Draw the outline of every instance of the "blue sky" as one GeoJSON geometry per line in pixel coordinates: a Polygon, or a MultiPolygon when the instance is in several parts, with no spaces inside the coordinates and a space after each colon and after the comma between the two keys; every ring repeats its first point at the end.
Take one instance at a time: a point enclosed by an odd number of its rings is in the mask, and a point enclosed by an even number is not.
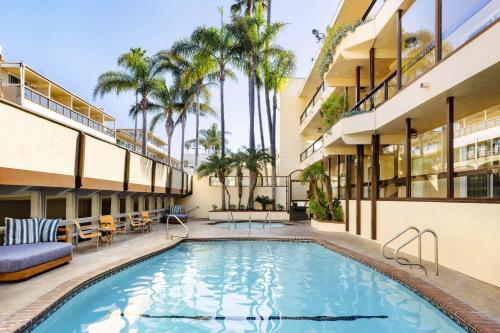
{"type": "MultiPolygon", "coordinates": [[[[0,0],[2,11],[11,14],[3,16],[0,32],[0,44],[8,61],[23,61],[49,78],[99,107],[103,107],[106,112],[117,118],[117,127],[133,127],[133,122],[128,116],[128,110],[135,98],[131,95],[110,95],[93,101],[92,94],[98,75],[107,70],[116,69],[116,58],[131,47],[141,47],[151,54],[159,50],[168,48],[177,39],[188,37],[194,28],[201,25],[217,25],[220,20],[217,7],[224,6],[227,20],[231,0],[75,0],[69,1],[57,0],[26,0],[20,1],[0,0]]],[[[304,78],[311,65],[311,60],[316,54],[319,46],[311,34],[313,27],[324,31],[331,20],[340,0],[273,0],[273,20],[288,23],[280,37],[278,43],[285,48],[295,51],[298,59],[296,76],[304,78]]],[[[235,150],[243,145],[248,145],[248,108],[246,79],[239,74],[238,82],[228,82],[226,89],[226,127],[232,134],[229,138],[229,148],[235,150]]],[[[180,155],[180,128],[174,136],[173,151],[175,157],[180,155]]],[[[187,138],[194,137],[194,119],[188,119],[187,138]]],[[[212,106],[218,111],[219,105],[217,90],[213,91],[212,106]]],[[[214,118],[202,119],[202,128],[219,121],[214,118]]],[[[154,132],[165,139],[163,127],[158,127],[154,132]]],[[[258,138],[258,127],[255,134],[258,138]]]]}

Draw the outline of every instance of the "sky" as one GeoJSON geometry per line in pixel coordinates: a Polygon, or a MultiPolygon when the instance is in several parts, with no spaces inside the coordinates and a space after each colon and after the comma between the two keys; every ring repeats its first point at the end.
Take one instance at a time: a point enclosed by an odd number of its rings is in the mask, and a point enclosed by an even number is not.
{"type": "MultiPolygon", "coordinates": [[[[10,15],[3,15],[0,39],[4,57],[11,62],[22,61],[45,76],[115,117],[117,128],[134,128],[134,122],[128,115],[128,110],[135,100],[133,94],[117,95],[113,94],[93,100],[92,95],[98,76],[105,71],[117,69],[116,58],[133,47],[140,47],[153,54],[160,50],[168,49],[175,40],[188,37],[196,27],[218,25],[221,17],[216,8],[222,6],[225,11],[225,21],[229,20],[229,8],[234,0],[74,0],[70,1],[56,0],[26,0],[20,1],[0,0],[0,9],[10,15]]],[[[314,28],[324,31],[335,13],[339,0],[273,0],[272,20],[287,23],[277,42],[283,48],[293,50],[297,57],[297,70],[294,77],[306,77],[320,46],[310,32],[314,28]]],[[[226,128],[229,133],[229,149],[234,151],[244,145],[248,146],[248,89],[247,80],[242,74],[238,74],[238,82],[226,82],[225,93],[226,128]]],[[[180,128],[176,128],[172,146],[173,156],[180,157],[180,128]]],[[[195,138],[194,118],[188,118],[186,139],[195,138]]],[[[219,110],[218,88],[214,87],[211,104],[215,110],[219,110]]],[[[201,128],[207,128],[214,122],[219,122],[218,117],[201,119],[201,128]]],[[[159,125],[153,132],[166,140],[164,127],[159,125]]],[[[256,118],[256,141],[260,142],[256,118]]]]}

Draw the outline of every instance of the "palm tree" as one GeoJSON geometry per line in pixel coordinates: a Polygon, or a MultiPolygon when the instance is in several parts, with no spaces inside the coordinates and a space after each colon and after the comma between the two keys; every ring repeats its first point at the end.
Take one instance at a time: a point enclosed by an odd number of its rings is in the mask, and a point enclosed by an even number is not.
{"type": "MultiPolygon", "coordinates": [[[[215,154],[220,154],[221,148],[221,144],[220,140],[221,134],[217,124],[213,123],[208,129],[204,129],[200,130],[200,137],[199,141],[201,146],[205,149],[205,151],[212,154],[217,153],[215,154]]],[[[226,135],[231,134],[230,132],[226,132],[226,135]]],[[[227,144],[228,140],[225,139],[227,144]]]]}
{"type": "Polygon", "coordinates": [[[263,150],[247,149],[243,156],[246,169],[249,171],[249,191],[248,198],[247,209],[252,210],[254,209],[254,191],[257,184],[257,180],[259,175],[263,169],[266,162],[269,162],[270,156],[263,150]]]}
{"type": "MultiPolygon", "coordinates": [[[[251,13],[255,11],[258,5],[266,6],[265,5],[265,1],[263,0],[235,0],[235,2],[231,7],[231,11],[233,15],[241,14],[242,11],[244,11],[245,16],[249,16],[251,13]]],[[[270,2],[269,0],[266,1],[270,2]]]]}
{"type": "Polygon", "coordinates": [[[225,184],[225,176],[229,173],[230,167],[230,163],[228,158],[223,157],[216,153],[215,153],[208,156],[206,160],[199,165],[197,174],[199,178],[207,177],[211,175],[215,174],[219,181],[221,185],[222,190],[221,195],[221,209],[226,211],[226,202],[225,198],[226,192],[229,199],[229,206],[230,204],[230,194],[225,184]]]}
{"type": "Polygon", "coordinates": [[[245,167],[245,163],[247,159],[246,154],[245,152],[239,151],[241,152],[234,153],[230,155],[229,159],[231,164],[231,168],[236,170],[236,174],[238,191],[238,210],[241,206],[241,202],[243,193],[243,168],[245,167]]]}
{"type": "Polygon", "coordinates": [[[308,167],[302,171],[302,183],[309,182],[309,192],[310,198],[314,199],[318,201],[320,197],[324,192],[323,188],[326,188],[326,196],[327,204],[331,214],[332,214],[334,210],[333,201],[332,186],[330,176],[327,174],[323,165],[321,162],[316,162],[308,167]]]}
{"type": "MultiPolygon", "coordinates": [[[[184,155],[185,135],[185,131],[187,120],[188,114],[195,113],[199,117],[201,114],[202,116],[209,115],[214,115],[217,113],[206,103],[200,103],[198,95],[198,90],[199,86],[196,84],[187,89],[183,88],[178,88],[180,92],[181,99],[180,104],[178,107],[178,118],[176,123],[181,125],[181,164],[183,169],[184,161],[184,155]]],[[[209,94],[208,90],[206,90],[204,96],[205,99],[209,99],[209,94]]],[[[198,137],[198,131],[197,134],[198,137]]]]}
{"type": "Polygon", "coordinates": [[[266,108],[270,141],[271,169],[272,194],[273,204],[273,209],[275,209],[276,201],[276,183],[277,179],[276,160],[276,131],[277,109],[277,95],[281,90],[289,77],[292,76],[295,70],[295,54],[291,51],[282,51],[274,54],[274,56],[263,63],[264,69],[263,71],[264,75],[266,95],[266,108]],[[272,113],[269,98],[268,100],[271,91],[273,94],[272,113]]]}
{"type": "MultiPolygon", "coordinates": [[[[149,104],[149,109],[156,113],[152,119],[150,127],[151,131],[162,121],[164,121],[167,138],[168,160],[168,165],[172,166],[171,147],[172,139],[176,124],[174,120],[174,115],[182,106],[180,99],[180,93],[175,85],[171,86],[168,85],[165,80],[162,80],[156,89],[151,94],[155,102],[149,104]]],[[[169,178],[169,183],[172,181],[169,178]]]]}
{"type": "Polygon", "coordinates": [[[226,25],[222,24],[220,28],[212,27],[198,27],[191,35],[189,39],[179,41],[174,44],[172,48],[173,52],[192,57],[194,65],[205,70],[207,72],[212,72],[216,73],[220,92],[220,102],[221,150],[221,157],[224,157],[226,152],[225,145],[225,134],[224,83],[227,78],[234,79],[236,78],[235,74],[228,68],[228,65],[234,63],[237,55],[235,51],[236,40],[226,25]]]}
{"type": "Polygon", "coordinates": [[[141,51],[137,51],[133,56],[120,57],[118,64],[124,70],[106,72],[100,75],[93,94],[94,98],[98,95],[102,98],[104,95],[114,91],[118,95],[125,92],[133,91],[141,98],[138,104],[138,108],[142,114],[143,121],[142,128],[143,133],[142,140],[142,154],[147,155],[147,113],[149,109],[149,99],[151,94],[159,85],[161,81],[160,76],[163,70],[154,59],[140,55],[141,51]]]}
{"type": "MultiPolygon", "coordinates": [[[[132,67],[136,65],[136,64],[144,59],[146,51],[140,48],[130,48],[130,52],[127,52],[120,55],[117,62],[119,66],[132,67]]],[[[138,127],[137,120],[139,113],[139,108],[137,107],[132,109],[135,110],[130,115],[134,120],[134,151],[137,146],[137,129],[138,127]]],[[[137,85],[135,91],[135,105],[138,106],[138,92],[137,88],[138,84],[137,85]]]]}

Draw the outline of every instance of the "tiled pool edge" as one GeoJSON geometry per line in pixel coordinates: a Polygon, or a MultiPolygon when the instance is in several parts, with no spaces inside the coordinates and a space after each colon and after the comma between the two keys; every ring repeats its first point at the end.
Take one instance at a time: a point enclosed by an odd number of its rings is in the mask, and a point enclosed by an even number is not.
{"type": "Polygon", "coordinates": [[[116,261],[106,266],[67,281],[63,283],[37,300],[26,306],[0,322],[0,333],[18,333],[30,331],[79,292],[100,281],[114,274],[140,262],[162,253],[184,242],[229,241],[233,240],[240,241],[250,240],[263,241],[312,242],[358,262],[402,284],[425,299],[469,332],[500,332],[500,324],[472,307],[431,284],[402,270],[380,260],[334,244],[324,239],[308,237],[198,237],[197,238],[181,239],[167,246],[163,245],[139,254],[131,259],[124,259],[116,261]]]}

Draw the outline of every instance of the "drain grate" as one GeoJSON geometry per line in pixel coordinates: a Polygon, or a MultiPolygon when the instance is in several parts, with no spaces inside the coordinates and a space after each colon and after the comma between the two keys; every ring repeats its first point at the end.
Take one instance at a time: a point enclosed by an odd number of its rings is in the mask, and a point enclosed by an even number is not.
{"type": "MultiPolygon", "coordinates": [[[[126,313],[122,312],[118,314],[122,317],[138,317],[154,319],[186,319],[202,321],[208,321],[212,320],[219,321],[282,321],[289,320],[294,321],[298,320],[317,321],[353,321],[361,319],[387,319],[388,315],[374,315],[370,316],[364,315],[338,316],[197,316],[175,315],[152,315],[148,314],[126,313]]],[[[119,313],[111,312],[110,316],[116,315],[119,313]]]]}

